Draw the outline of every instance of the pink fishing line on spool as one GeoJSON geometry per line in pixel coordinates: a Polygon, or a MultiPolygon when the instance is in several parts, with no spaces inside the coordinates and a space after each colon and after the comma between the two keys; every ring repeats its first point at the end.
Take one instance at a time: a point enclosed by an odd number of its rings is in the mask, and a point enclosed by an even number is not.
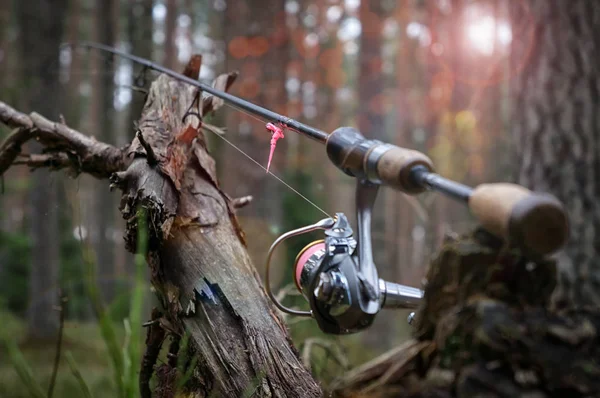
{"type": "Polygon", "coordinates": [[[302,272],[307,261],[311,256],[320,250],[324,249],[325,245],[323,241],[317,241],[310,244],[302,250],[296,260],[295,265],[295,279],[296,285],[301,292],[302,290],[300,280],[302,272]]]}

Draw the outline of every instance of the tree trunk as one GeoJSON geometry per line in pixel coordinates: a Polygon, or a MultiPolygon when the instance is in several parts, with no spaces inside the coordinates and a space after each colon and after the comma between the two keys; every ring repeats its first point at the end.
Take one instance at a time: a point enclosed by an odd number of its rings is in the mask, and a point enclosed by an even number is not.
{"type": "MultiPolygon", "coordinates": [[[[152,53],[153,43],[152,39],[153,27],[152,9],[153,5],[153,0],[140,0],[136,1],[130,1],[127,8],[128,18],[127,30],[131,47],[131,53],[143,58],[152,59],[152,53]]],[[[133,91],[129,109],[129,113],[130,127],[138,120],[145,102],[145,97],[141,92],[133,91]]]]}
{"type": "MultiPolygon", "coordinates": [[[[135,249],[136,226],[134,214],[138,205],[142,205],[149,211],[150,239],[149,260],[153,283],[167,310],[166,317],[178,334],[185,329],[191,336],[195,353],[199,359],[196,371],[188,388],[201,396],[237,396],[254,391],[255,396],[310,397],[320,395],[319,387],[299,360],[280,317],[265,296],[258,276],[246,251],[244,237],[237,220],[230,200],[219,187],[214,161],[206,151],[205,139],[198,128],[197,118],[191,116],[183,123],[182,118],[194,97],[196,89],[161,75],[153,84],[139,125],[142,134],[158,161],[155,167],[145,158],[135,159],[126,172],[119,173],[113,181],[123,189],[122,210],[124,218],[128,220],[126,241],[130,251],[135,249]]],[[[168,389],[168,380],[160,377],[174,370],[163,366],[159,372],[159,390],[168,389]]],[[[137,138],[128,152],[133,155],[148,154],[137,138]]]]}
{"type": "Polygon", "coordinates": [[[597,1],[593,0],[530,0],[523,2],[511,2],[511,16],[513,23],[513,43],[511,64],[513,109],[512,128],[519,169],[518,182],[530,189],[554,193],[565,205],[570,218],[571,237],[565,249],[559,256],[560,281],[556,296],[556,304],[600,305],[600,161],[600,46],[600,34],[596,26],[600,15],[597,1]]]}
{"type": "MultiPolygon", "coordinates": [[[[108,191],[104,185],[94,184],[93,230],[95,238],[93,240],[96,257],[98,277],[104,300],[108,302],[112,301],[117,293],[117,275],[115,267],[115,249],[111,238],[114,227],[116,200],[115,195],[108,191]]],[[[94,95],[97,99],[92,106],[96,121],[93,126],[98,139],[111,144],[115,143],[114,81],[115,63],[103,54],[98,54],[97,59],[97,73],[94,77],[94,95]]],[[[117,5],[116,0],[97,0],[96,5],[95,29],[97,41],[107,45],[114,45],[116,41],[114,14],[117,5]]]]}
{"type": "MultiPolygon", "coordinates": [[[[58,317],[54,308],[57,304],[59,263],[58,220],[58,204],[56,199],[59,182],[45,170],[38,170],[33,177],[33,186],[30,197],[32,209],[30,221],[33,244],[29,284],[30,303],[28,313],[28,331],[31,338],[42,339],[53,338],[58,330],[58,317]]],[[[24,98],[28,98],[27,107],[54,117],[58,117],[58,109],[60,89],[57,79],[49,65],[59,66],[58,48],[62,39],[64,18],[66,14],[66,1],[49,1],[31,0],[16,2],[17,17],[21,28],[21,58],[24,66],[23,77],[25,84],[24,98]],[[37,27],[32,29],[26,27],[37,27]]],[[[40,147],[36,145],[32,148],[36,153],[40,147]]]]}
{"type": "MultiPolygon", "coordinates": [[[[369,139],[375,139],[386,140],[384,101],[384,77],[382,53],[383,31],[383,23],[385,15],[384,5],[380,1],[366,0],[361,2],[359,12],[362,28],[360,39],[359,68],[358,77],[358,101],[360,105],[358,110],[358,127],[362,134],[369,139]]],[[[383,351],[390,345],[396,330],[395,325],[381,317],[377,317],[362,339],[372,350],[383,351]]],[[[374,261],[378,268],[379,276],[386,280],[394,280],[393,264],[388,261],[384,234],[373,234],[374,261]]],[[[386,231],[386,218],[391,219],[394,215],[387,212],[389,207],[384,206],[389,193],[382,190],[379,194],[378,203],[382,204],[377,211],[373,212],[373,224],[372,229],[376,231],[386,231]]]]}
{"type": "Polygon", "coordinates": [[[178,9],[176,0],[167,0],[166,5],[167,12],[165,26],[165,35],[164,58],[163,65],[168,68],[173,69],[177,69],[176,67],[179,63],[177,57],[177,49],[176,45],[177,31],[177,21],[178,9]]]}
{"type": "MultiPolygon", "coordinates": [[[[226,8],[224,12],[224,33],[226,44],[226,66],[228,70],[236,70],[240,73],[235,94],[281,114],[286,114],[288,100],[285,88],[287,62],[289,58],[288,35],[284,10],[284,1],[261,1],[240,2],[226,8]]],[[[254,261],[258,261],[274,239],[273,229],[282,228],[284,206],[280,205],[288,189],[274,178],[266,178],[265,170],[247,159],[231,146],[227,144],[222,151],[222,156],[229,161],[223,162],[221,176],[223,184],[232,195],[238,197],[249,195],[262,199],[253,201],[251,205],[239,212],[241,221],[253,239],[249,244],[249,252],[254,261]],[[228,159],[240,159],[235,162],[228,159]]],[[[239,132],[233,141],[238,147],[266,168],[270,146],[270,134],[265,127],[266,122],[242,112],[226,111],[226,126],[228,130],[239,132]]],[[[278,141],[276,150],[271,163],[270,171],[288,181],[284,174],[289,134],[286,138],[278,141]]]]}

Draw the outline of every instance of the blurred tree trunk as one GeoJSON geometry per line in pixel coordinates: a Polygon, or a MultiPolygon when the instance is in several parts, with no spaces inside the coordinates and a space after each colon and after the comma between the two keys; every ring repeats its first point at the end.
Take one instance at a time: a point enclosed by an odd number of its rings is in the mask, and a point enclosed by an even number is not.
{"type": "Polygon", "coordinates": [[[513,113],[513,135],[519,168],[518,182],[531,189],[553,193],[563,202],[568,210],[571,226],[571,238],[564,251],[559,255],[560,283],[556,293],[557,304],[600,305],[600,75],[600,36],[597,25],[600,15],[600,9],[596,0],[529,0],[524,2],[511,2],[511,17],[513,22],[511,72],[514,78],[512,83],[513,113]]]}
{"type": "MultiPolygon", "coordinates": [[[[238,81],[232,88],[235,94],[279,113],[287,114],[287,98],[285,89],[286,67],[288,60],[288,36],[285,24],[284,7],[285,2],[281,0],[273,1],[262,0],[249,3],[241,2],[226,8],[224,19],[224,32],[227,45],[226,70],[239,71],[238,81]]],[[[254,239],[249,244],[249,251],[255,261],[263,260],[265,252],[274,239],[272,230],[282,223],[282,198],[286,188],[279,182],[266,174],[264,170],[246,158],[235,149],[228,145],[223,148],[223,167],[221,176],[225,189],[234,197],[251,195],[256,199],[247,207],[240,210],[242,222],[247,231],[254,239]]],[[[230,137],[238,147],[266,168],[269,153],[271,136],[265,127],[265,122],[241,112],[227,111],[226,125],[228,130],[236,132],[235,136],[230,137]]],[[[285,139],[279,141],[269,170],[278,175],[285,173],[286,152],[288,133],[285,139]]]]}
{"type": "MultiPolygon", "coordinates": [[[[28,312],[28,333],[33,338],[45,339],[54,337],[58,329],[58,317],[54,308],[57,304],[59,265],[59,243],[57,190],[58,180],[56,175],[51,176],[47,170],[38,170],[33,175],[33,187],[31,191],[31,203],[32,209],[30,223],[33,243],[29,290],[30,304],[28,312]]],[[[20,43],[24,88],[21,94],[26,99],[28,111],[34,111],[57,118],[60,93],[60,88],[57,75],[53,73],[59,66],[59,46],[63,38],[63,24],[66,13],[66,0],[24,0],[15,3],[17,17],[21,28],[20,43]]],[[[38,145],[32,145],[32,152],[40,149],[38,145]]]]}
{"type": "MultiPolygon", "coordinates": [[[[152,59],[153,39],[153,27],[154,27],[152,15],[153,0],[133,0],[128,3],[127,14],[128,12],[128,22],[127,26],[129,39],[131,47],[131,53],[143,58],[152,59]]],[[[134,122],[138,120],[145,102],[145,95],[141,92],[133,91],[131,101],[129,107],[129,113],[128,120],[130,121],[129,128],[133,128],[134,122]]]]}
{"type": "Polygon", "coordinates": [[[171,69],[177,69],[178,62],[177,55],[176,38],[177,34],[177,19],[178,9],[176,0],[167,0],[166,3],[167,14],[166,12],[165,36],[164,66],[171,69]]]}
{"type": "MultiPolygon", "coordinates": [[[[386,133],[384,102],[384,78],[382,53],[383,33],[383,23],[386,11],[382,2],[371,0],[361,1],[359,15],[362,27],[360,41],[358,87],[358,129],[366,138],[373,139],[387,140],[386,133]]],[[[373,234],[374,261],[378,268],[379,277],[388,280],[393,280],[395,275],[392,269],[396,266],[390,263],[385,251],[386,247],[385,232],[386,218],[392,218],[395,214],[388,214],[389,207],[382,205],[373,214],[372,230],[384,232],[373,234]]],[[[363,340],[371,347],[380,350],[390,345],[395,329],[389,321],[385,321],[384,317],[378,317],[368,332],[363,335],[363,340]]],[[[377,203],[385,204],[387,194],[381,189],[377,203]]]]}
{"type": "MultiPolygon", "coordinates": [[[[399,37],[395,37],[397,49],[394,59],[396,87],[393,113],[395,117],[390,142],[401,147],[414,148],[413,137],[412,133],[416,126],[416,116],[410,112],[410,97],[414,96],[415,88],[419,81],[414,76],[419,67],[414,44],[407,40],[406,28],[411,21],[413,5],[408,2],[396,3],[396,9],[394,15],[395,20],[398,24],[397,32],[399,37]]],[[[397,192],[390,191],[388,197],[388,206],[386,221],[386,236],[391,242],[385,244],[391,249],[388,259],[393,268],[393,281],[419,287],[420,278],[413,277],[421,270],[413,270],[413,244],[411,244],[412,231],[415,226],[415,211],[409,204],[405,195],[397,192]]]]}
{"type": "MultiPolygon", "coordinates": [[[[0,0],[0,92],[5,92],[8,80],[7,65],[6,61],[8,52],[8,31],[10,24],[9,16],[11,12],[11,2],[7,0],[0,0]]],[[[3,178],[0,182],[0,208],[0,234],[8,230],[10,224],[8,214],[10,209],[7,205],[5,190],[5,182],[3,178]]],[[[8,255],[5,247],[0,243],[0,278],[4,278],[4,270],[8,255]]],[[[4,134],[0,134],[0,137],[4,138],[4,134]]]]}
{"type": "MultiPolygon", "coordinates": [[[[117,203],[115,195],[110,192],[105,185],[95,184],[93,216],[92,235],[96,237],[92,240],[96,255],[98,278],[104,300],[111,302],[116,294],[116,286],[115,251],[112,238],[114,231],[115,210],[117,203]]],[[[93,86],[96,99],[92,101],[92,113],[94,121],[92,126],[95,131],[95,136],[101,141],[113,144],[115,143],[114,81],[115,69],[115,62],[104,54],[98,54],[93,86]]],[[[116,0],[96,0],[95,33],[96,40],[101,43],[112,46],[116,43],[116,35],[117,27],[114,20],[116,0]]]]}

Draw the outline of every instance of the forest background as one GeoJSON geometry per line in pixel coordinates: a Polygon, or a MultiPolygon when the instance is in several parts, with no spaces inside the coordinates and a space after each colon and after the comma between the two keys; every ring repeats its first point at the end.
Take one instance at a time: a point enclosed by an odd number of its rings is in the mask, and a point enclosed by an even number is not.
{"type": "MultiPolygon", "coordinates": [[[[329,132],[340,126],[356,126],[365,136],[426,152],[441,175],[473,186],[484,182],[517,181],[521,172],[511,110],[511,85],[527,65],[530,52],[520,51],[517,63],[514,48],[531,48],[529,32],[512,33],[508,1],[500,0],[301,0],[203,1],[183,0],[0,1],[0,99],[24,112],[35,111],[55,121],[62,117],[73,128],[119,147],[132,140],[145,95],[133,86],[142,76],[138,65],[94,51],[59,49],[60,43],[88,40],[99,41],[180,71],[194,52],[204,56],[200,79],[208,81],[225,72],[237,70],[240,74],[231,92],[257,104],[329,132]]],[[[142,328],[123,321],[130,315],[134,283],[149,277],[136,278],[136,258],[124,249],[124,222],[118,209],[119,192],[110,192],[106,184],[86,175],[70,178],[65,173],[14,167],[3,175],[0,202],[0,319],[5,337],[16,343],[41,384],[46,385],[52,372],[56,337],[61,326],[59,304],[65,313],[63,348],[68,349],[95,397],[112,396],[114,389],[109,357],[85,282],[93,279],[121,342],[127,339],[129,328],[142,328]],[[85,266],[84,253],[93,252],[94,268],[85,266]]],[[[465,232],[475,224],[464,206],[434,193],[415,198],[387,189],[380,192],[374,211],[373,247],[381,278],[420,287],[429,259],[447,234],[465,232]]],[[[280,233],[320,220],[322,213],[216,135],[208,134],[208,141],[224,191],[233,197],[253,196],[252,202],[238,213],[248,238],[249,252],[260,274],[268,248],[280,233]]],[[[323,335],[313,322],[288,319],[295,344],[301,349],[317,339],[324,343],[311,351],[308,360],[318,378],[326,381],[406,340],[410,333],[405,311],[383,312],[372,327],[359,335],[336,337],[323,335]]],[[[330,214],[344,211],[354,224],[354,180],[333,167],[319,145],[290,133],[278,145],[271,171],[330,214]]],[[[261,121],[225,106],[209,122],[225,131],[224,137],[262,165],[266,165],[270,135],[261,121]]],[[[14,363],[5,354],[0,355],[0,395],[20,396],[14,363]]],[[[283,289],[291,283],[291,262],[307,240],[288,245],[278,264],[278,286],[283,289]]],[[[80,390],[76,379],[66,369],[58,374],[57,396],[80,390]]],[[[148,319],[154,300],[149,283],[144,283],[142,319],[148,319]]],[[[2,127],[0,139],[10,133],[2,127]]],[[[31,144],[28,153],[40,150],[31,144]]],[[[148,82],[157,75],[147,73],[148,82]]]]}

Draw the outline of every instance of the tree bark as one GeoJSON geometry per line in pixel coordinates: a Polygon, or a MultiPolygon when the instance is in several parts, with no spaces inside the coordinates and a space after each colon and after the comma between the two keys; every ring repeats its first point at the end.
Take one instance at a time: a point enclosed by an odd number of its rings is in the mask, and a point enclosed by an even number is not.
{"type": "Polygon", "coordinates": [[[523,2],[511,2],[511,16],[513,23],[513,41],[511,65],[513,109],[512,130],[519,171],[518,182],[530,189],[553,193],[565,204],[570,220],[570,240],[559,257],[560,281],[556,296],[556,304],[600,305],[600,201],[600,73],[597,67],[600,63],[600,35],[596,26],[600,13],[595,0],[578,0],[566,2],[559,0],[530,0],[523,2]]]}
{"type": "MultiPolygon", "coordinates": [[[[36,115],[23,115],[0,103],[0,118],[4,123],[21,129],[11,137],[11,141],[0,146],[0,161],[7,158],[8,148],[15,152],[14,141],[21,143],[28,138],[36,138],[50,149],[57,167],[82,167],[103,178],[115,171],[111,178],[112,186],[123,190],[121,209],[127,225],[126,242],[128,250],[135,251],[137,244],[137,210],[143,205],[148,216],[149,251],[147,257],[151,272],[151,280],[164,307],[165,316],[158,322],[172,337],[189,333],[193,351],[199,360],[184,390],[197,396],[237,397],[247,393],[263,397],[321,397],[320,388],[298,357],[283,322],[267,298],[246,250],[244,235],[234,214],[233,201],[219,188],[214,160],[207,154],[204,137],[195,116],[184,117],[197,92],[194,88],[162,74],[152,85],[139,125],[139,132],[131,145],[123,150],[89,139],[63,125],[52,123],[36,115]],[[66,148],[70,157],[61,152],[66,148]]],[[[170,364],[163,364],[158,371],[158,391],[162,394],[174,390],[172,374],[182,377],[170,364]]],[[[36,158],[19,156],[19,162],[35,166],[48,165],[36,158]]],[[[223,78],[215,85],[221,89],[227,89],[232,81],[223,78]]],[[[209,97],[201,104],[200,109],[209,109],[209,104],[219,105],[209,97]]]]}
{"type": "MultiPolygon", "coordinates": [[[[191,334],[199,360],[197,390],[224,396],[238,396],[253,389],[258,396],[305,397],[319,395],[319,388],[297,357],[281,320],[267,300],[256,272],[247,254],[243,235],[234,213],[231,201],[218,186],[214,161],[207,153],[204,139],[197,127],[197,120],[191,116],[184,124],[181,118],[193,100],[195,89],[161,75],[153,85],[140,124],[141,133],[158,159],[158,169],[151,167],[145,159],[135,160],[126,172],[119,177],[117,183],[124,188],[123,214],[126,219],[131,217],[136,206],[143,203],[150,210],[150,218],[157,229],[152,231],[150,261],[153,282],[169,310],[170,323],[183,326],[191,334]]],[[[128,223],[127,244],[134,249],[135,224],[128,223]]],[[[143,153],[143,148],[134,141],[130,154],[143,153]]]]}

